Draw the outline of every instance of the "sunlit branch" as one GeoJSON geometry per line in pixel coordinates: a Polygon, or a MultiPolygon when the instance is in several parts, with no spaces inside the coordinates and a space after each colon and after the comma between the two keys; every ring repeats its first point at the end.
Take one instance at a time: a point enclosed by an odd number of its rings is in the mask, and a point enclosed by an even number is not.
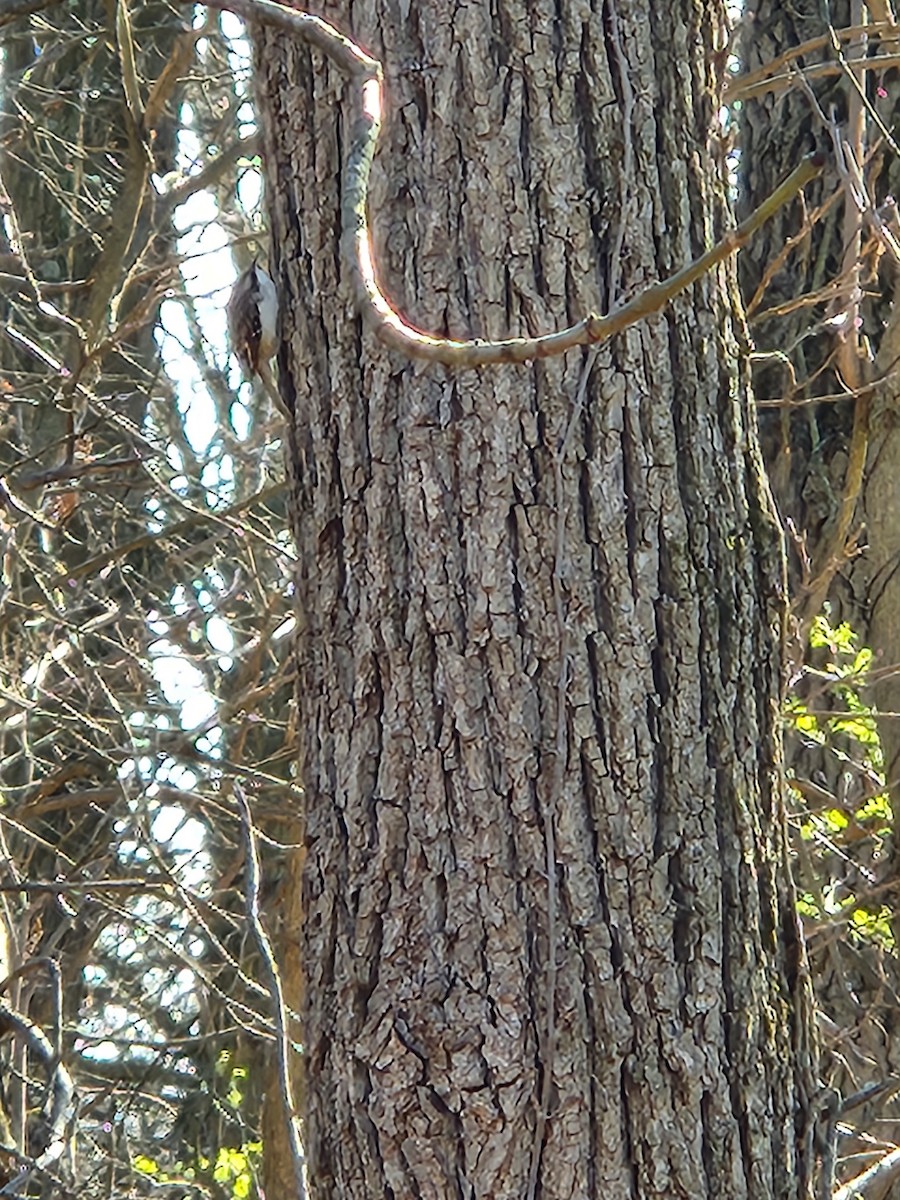
{"type": "Polygon", "coordinates": [[[718,244],[667,280],[652,285],[629,302],[603,315],[591,314],[575,325],[541,336],[493,341],[482,339],[458,340],[431,335],[415,329],[398,313],[379,287],[366,208],[369,177],[381,124],[382,110],[382,71],[380,63],[323,19],[290,9],[269,0],[210,0],[210,7],[227,9],[248,20],[276,25],[319,47],[357,86],[356,106],[343,182],[341,202],[342,246],[349,266],[360,312],[379,340],[409,356],[452,365],[474,367],[492,364],[525,362],[561,354],[574,347],[600,343],[655,312],[748,242],[758,229],[822,170],[822,158],[808,156],[743,223],[725,235],[718,244]]]}

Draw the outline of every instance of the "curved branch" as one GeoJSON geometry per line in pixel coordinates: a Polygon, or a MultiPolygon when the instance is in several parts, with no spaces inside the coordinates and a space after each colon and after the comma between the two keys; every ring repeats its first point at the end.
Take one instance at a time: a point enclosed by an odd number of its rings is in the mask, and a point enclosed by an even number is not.
{"type": "Polygon", "coordinates": [[[0,1000],[0,1031],[10,1033],[24,1042],[28,1048],[41,1062],[47,1071],[50,1093],[44,1112],[47,1121],[46,1147],[40,1157],[0,1190],[0,1194],[15,1194],[30,1175],[33,1169],[45,1169],[59,1158],[65,1148],[65,1128],[74,1110],[74,1083],[68,1070],[60,1060],[53,1044],[40,1027],[27,1017],[0,1000]]]}
{"type": "Polygon", "coordinates": [[[573,326],[537,337],[504,339],[495,342],[483,339],[457,340],[430,335],[413,328],[395,309],[380,288],[376,274],[366,210],[369,176],[380,130],[382,110],[382,65],[329,23],[317,17],[290,9],[272,0],[209,0],[210,7],[228,9],[250,22],[272,24],[289,31],[316,46],[357,85],[356,106],[342,188],[341,204],[342,248],[350,268],[356,299],[364,320],[381,341],[411,357],[452,365],[473,367],[504,363],[520,363],[564,353],[573,347],[600,343],[661,309],[675,297],[748,242],[759,228],[822,170],[823,159],[816,155],[807,157],[743,223],[725,235],[717,245],[665,281],[652,285],[629,302],[603,315],[592,314],[573,326]]]}

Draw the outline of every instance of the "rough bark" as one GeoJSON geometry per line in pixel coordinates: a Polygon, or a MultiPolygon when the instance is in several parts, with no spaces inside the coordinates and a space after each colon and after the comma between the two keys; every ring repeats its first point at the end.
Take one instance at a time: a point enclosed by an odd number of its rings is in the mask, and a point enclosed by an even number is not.
{"type": "MultiPolygon", "coordinates": [[[[416,367],[382,351],[359,328],[338,254],[337,203],[343,128],[342,84],[321,59],[264,31],[257,42],[276,272],[287,303],[280,371],[295,417],[292,466],[301,630],[297,647],[306,855],[302,949],[305,969],[306,1143],[315,1197],[434,1196],[796,1197],[807,1193],[809,1163],[802,1149],[809,1088],[808,1009],[783,839],[778,721],[784,606],[782,547],[747,410],[731,269],[595,354],[481,374],[416,367]]],[[[451,7],[438,0],[403,9],[370,0],[325,11],[385,60],[391,113],[373,184],[374,237],[386,287],[417,325],[462,336],[528,333],[576,318],[683,264],[706,246],[725,221],[712,56],[725,37],[719,4],[677,0],[662,23],[645,0],[617,0],[597,12],[588,3],[451,7]]]]}

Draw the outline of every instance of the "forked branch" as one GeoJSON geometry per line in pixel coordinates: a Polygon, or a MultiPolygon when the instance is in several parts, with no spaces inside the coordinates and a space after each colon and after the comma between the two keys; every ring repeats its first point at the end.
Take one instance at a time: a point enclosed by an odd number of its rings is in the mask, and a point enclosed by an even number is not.
{"type": "Polygon", "coordinates": [[[561,354],[574,347],[601,343],[646,317],[662,310],[671,300],[744,245],[762,225],[820,172],[824,161],[818,156],[808,156],[744,222],[728,233],[714,247],[666,280],[652,285],[630,301],[603,315],[592,314],[574,325],[542,336],[491,341],[483,339],[459,340],[437,337],[420,331],[409,325],[386,298],[377,280],[367,216],[367,196],[369,177],[381,124],[383,97],[381,64],[333,26],[318,17],[291,9],[271,0],[208,0],[211,7],[230,10],[248,21],[271,24],[287,30],[320,49],[355,84],[355,110],[341,196],[342,243],[361,314],[380,341],[410,356],[451,365],[472,367],[504,363],[519,363],[561,354]]]}

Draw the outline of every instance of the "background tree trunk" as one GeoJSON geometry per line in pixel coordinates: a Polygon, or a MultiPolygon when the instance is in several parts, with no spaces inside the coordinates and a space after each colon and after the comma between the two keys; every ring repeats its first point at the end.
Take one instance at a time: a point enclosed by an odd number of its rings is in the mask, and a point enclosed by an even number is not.
{"type": "MultiPolygon", "coordinates": [[[[788,758],[796,789],[797,844],[802,859],[799,887],[819,913],[809,944],[818,1000],[827,1016],[823,1070],[833,1087],[852,1093],[894,1071],[899,983],[896,953],[883,953],[879,935],[854,936],[869,921],[900,930],[893,904],[900,788],[900,689],[896,667],[900,660],[900,523],[900,469],[896,431],[896,369],[899,347],[894,265],[877,240],[870,220],[849,203],[829,135],[815,104],[861,162],[870,199],[890,223],[886,197],[898,194],[900,162],[884,143],[874,115],[890,123],[900,100],[900,75],[895,68],[858,72],[859,92],[837,60],[831,30],[857,29],[885,17],[892,7],[840,0],[824,8],[814,0],[789,5],[762,0],[744,23],[739,50],[743,68],[752,75],[806,45],[796,64],[808,73],[808,90],[798,85],[744,96],[740,113],[740,189],[744,208],[750,210],[809,146],[826,145],[831,165],[806,194],[809,228],[786,254],[789,227],[781,216],[769,224],[739,258],[752,336],[760,353],[754,376],[763,446],[780,512],[791,522],[810,563],[804,571],[801,553],[793,556],[792,593],[799,626],[793,657],[813,669],[797,673],[795,695],[814,717],[819,742],[805,734],[789,743],[788,758]],[[829,647],[808,648],[805,633],[828,597],[824,615],[833,628],[845,620],[875,655],[872,675],[851,681],[864,705],[876,707],[885,781],[893,802],[893,863],[883,814],[878,748],[826,714],[853,707],[829,647]],[[834,817],[847,823],[848,837],[829,837],[834,817]]],[[[900,1131],[900,1106],[891,1094],[877,1091],[853,1119],[889,1143],[900,1131]]],[[[840,44],[846,64],[895,55],[898,41],[882,27],[880,38],[844,37],[840,44]]],[[[733,92],[738,98],[747,82],[738,75],[733,92]]]]}
{"type": "MultiPolygon", "coordinates": [[[[741,255],[741,280],[759,357],[754,378],[764,451],[781,514],[791,521],[810,559],[806,571],[794,557],[793,595],[803,627],[795,658],[803,658],[807,628],[828,597],[832,623],[846,620],[876,652],[880,669],[900,663],[900,596],[894,583],[900,547],[897,534],[898,441],[892,436],[896,403],[897,319],[894,310],[895,269],[883,254],[870,224],[850,205],[836,165],[832,165],[808,191],[809,212],[816,218],[808,235],[786,256],[783,251],[789,232],[786,215],[780,213],[741,255]],[[843,530],[840,519],[849,492],[852,522],[843,530]],[[867,464],[864,478],[855,478],[854,461],[867,464]],[[842,312],[850,314],[849,331],[836,319],[842,312]],[[778,399],[786,405],[774,410],[765,406],[778,399]],[[882,379],[874,395],[865,385],[882,379]],[[873,435],[866,454],[871,409],[873,435]]],[[[873,204],[880,206],[900,187],[900,163],[881,143],[881,133],[869,114],[890,122],[900,100],[900,76],[895,68],[858,75],[869,111],[839,68],[828,30],[859,26],[881,10],[857,0],[840,0],[824,10],[817,0],[800,0],[788,8],[777,0],[763,0],[745,23],[739,49],[746,71],[753,72],[812,40],[824,41],[797,60],[802,67],[831,66],[832,73],[811,81],[821,113],[835,120],[843,138],[866,159],[864,176],[873,204]]],[[[740,185],[743,208],[752,209],[811,145],[830,145],[829,132],[800,86],[744,99],[740,115],[741,144],[740,185]]],[[[900,772],[900,695],[896,676],[885,672],[868,695],[877,704],[886,778],[896,802],[900,772]]],[[[865,799],[870,782],[834,755],[808,746],[797,758],[797,774],[815,779],[842,800],[865,799]]],[[[858,38],[841,44],[847,62],[875,53],[886,57],[897,49],[897,41],[864,42],[858,38]]]]}
{"type": "MultiPolygon", "coordinates": [[[[464,373],[410,365],[362,335],[338,252],[338,187],[346,125],[342,82],[321,58],[262,31],[256,61],[267,140],[275,269],[287,306],[280,370],[295,415],[292,473],[299,562],[299,720],[305,789],[306,1144],[314,1196],[525,1196],[794,1197],[808,1194],[809,1007],[784,846],[779,729],[784,563],[741,379],[733,270],[708,278],[672,308],[596,352],[526,368],[464,373]]],[[[417,325],[462,336],[534,332],[576,319],[685,264],[729,222],[714,125],[719,99],[712,52],[725,46],[723,5],[677,0],[661,23],[646,0],[615,0],[600,17],[587,3],[452,7],[435,0],[404,10],[367,0],[354,7],[352,32],[385,60],[390,113],[371,193],[376,252],[387,287],[417,325]]],[[[330,4],[324,15],[346,25],[347,10],[330,4]]]]}

